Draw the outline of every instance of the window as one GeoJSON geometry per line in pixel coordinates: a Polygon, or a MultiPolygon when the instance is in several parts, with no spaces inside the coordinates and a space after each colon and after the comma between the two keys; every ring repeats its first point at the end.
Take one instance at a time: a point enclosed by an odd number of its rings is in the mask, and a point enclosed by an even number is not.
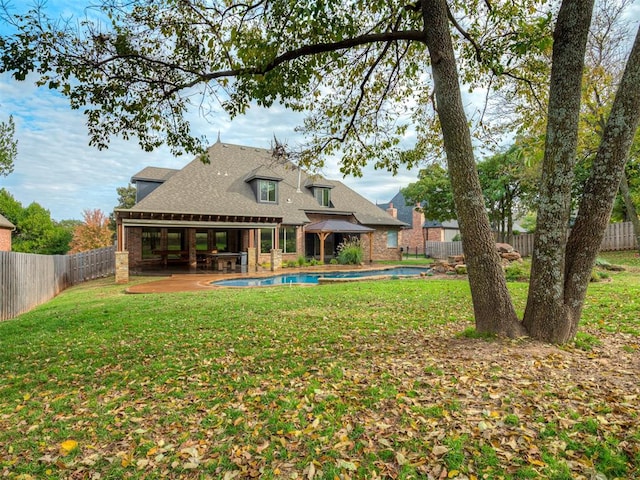
{"type": "Polygon", "coordinates": [[[142,232],[142,258],[144,259],[153,258],[154,256],[153,251],[160,248],[160,228],[144,228],[142,232]]]}
{"type": "Polygon", "coordinates": [[[397,248],[398,246],[398,231],[394,230],[395,231],[388,231],[387,234],[387,247],[390,248],[397,248]]]}
{"type": "Polygon", "coordinates": [[[273,249],[274,239],[274,229],[260,229],[260,253],[270,253],[271,249],[273,249]]]}
{"type": "Polygon", "coordinates": [[[315,197],[319,204],[326,207],[329,207],[331,203],[330,196],[330,192],[332,191],[328,188],[315,188],[315,197]]]}
{"type": "Polygon", "coordinates": [[[167,235],[167,250],[174,250],[178,251],[185,250],[184,246],[183,235],[183,229],[169,229],[167,235]]]}
{"type": "Polygon", "coordinates": [[[259,180],[258,186],[259,192],[259,201],[266,203],[277,203],[277,182],[272,180],[259,180]]]}
{"type": "Polygon", "coordinates": [[[215,248],[220,252],[228,252],[228,231],[215,231],[215,248]]]}
{"type": "Polygon", "coordinates": [[[196,234],[196,250],[201,251],[207,251],[208,249],[208,233],[205,231],[197,231],[196,234]]]}
{"type": "Polygon", "coordinates": [[[280,229],[279,242],[280,246],[284,253],[296,253],[297,249],[296,242],[296,227],[283,227],[280,229]]]}

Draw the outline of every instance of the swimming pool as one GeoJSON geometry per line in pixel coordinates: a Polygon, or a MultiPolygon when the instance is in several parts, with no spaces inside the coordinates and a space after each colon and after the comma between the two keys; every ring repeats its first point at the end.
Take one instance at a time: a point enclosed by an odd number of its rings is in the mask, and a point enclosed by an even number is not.
{"type": "Polygon", "coordinates": [[[265,286],[305,284],[317,284],[321,283],[322,279],[336,280],[343,279],[356,279],[372,277],[399,277],[416,276],[429,273],[431,269],[420,267],[394,267],[396,268],[359,271],[328,272],[284,274],[269,277],[237,278],[239,279],[222,280],[211,282],[211,285],[219,286],[242,287],[265,286]]]}

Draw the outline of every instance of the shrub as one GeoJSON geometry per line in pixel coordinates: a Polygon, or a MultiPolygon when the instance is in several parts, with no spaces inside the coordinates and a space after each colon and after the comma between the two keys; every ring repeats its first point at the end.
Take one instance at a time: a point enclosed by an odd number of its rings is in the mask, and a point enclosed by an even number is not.
{"type": "Polygon", "coordinates": [[[303,257],[302,255],[298,257],[297,262],[298,266],[302,267],[303,266],[306,264],[306,260],[304,256],[303,257]]]}
{"type": "Polygon", "coordinates": [[[329,263],[332,265],[335,265],[339,263],[337,259],[336,258],[332,258],[329,263]]]}
{"type": "Polygon", "coordinates": [[[516,281],[525,280],[529,277],[529,272],[525,269],[524,265],[518,262],[513,262],[505,267],[505,276],[507,281],[516,281]]]}
{"type": "Polygon", "coordinates": [[[337,257],[339,264],[347,264],[358,265],[362,263],[363,253],[359,238],[352,237],[344,240],[337,248],[338,253],[337,257]]]}
{"type": "Polygon", "coordinates": [[[609,278],[609,275],[605,272],[598,270],[596,268],[592,269],[591,275],[590,282],[599,282],[601,281],[609,278]]]}

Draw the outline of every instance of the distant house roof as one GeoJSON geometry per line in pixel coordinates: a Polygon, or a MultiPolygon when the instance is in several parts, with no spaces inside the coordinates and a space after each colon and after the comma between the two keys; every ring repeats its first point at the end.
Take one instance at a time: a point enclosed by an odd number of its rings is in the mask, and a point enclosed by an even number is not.
{"type": "Polygon", "coordinates": [[[196,158],[179,170],[148,167],[134,176],[131,181],[144,179],[163,183],[142,199],[130,209],[115,209],[119,211],[144,214],[149,213],[161,213],[195,215],[210,215],[276,218],[283,224],[300,225],[311,223],[307,213],[321,213],[327,215],[352,215],[363,225],[404,227],[404,223],[394,218],[363,197],[340,182],[310,175],[285,159],[274,157],[270,150],[217,142],[208,149],[209,164],[196,158]],[[257,201],[254,186],[246,180],[253,178],[278,180],[278,201],[274,203],[262,203],[257,201]],[[310,184],[331,188],[331,206],[321,206],[309,189],[300,187],[310,184]]]}
{"type": "Polygon", "coordinates": [[[429,220],[424,222],[423,228],[434,228],[455,229],[459,229],[459,225],[457,220],[442,221],[433,221],[429,220]]]}
{"type": "Polygon", "coordinates": [[[401,221],[410,225],[412,225],[413,219],[413,215],[414,205],[407,205],[406,199],[400,190],[391,200],[387,203],[378,204],[378,207],[386,211],[392,203],[394,208],[397,210],[397,218],[401,221]]]}
{"type": "Polygon", "coordinates": [[[14,230],[16,226],[12,224],[7,218],[0,214],[0,228],[14,230]]]}

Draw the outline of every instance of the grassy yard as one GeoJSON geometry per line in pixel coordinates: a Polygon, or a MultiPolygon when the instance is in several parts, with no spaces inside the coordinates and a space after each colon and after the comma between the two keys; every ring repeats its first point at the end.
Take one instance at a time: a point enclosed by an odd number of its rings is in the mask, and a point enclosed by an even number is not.
{"type": "MultiPolygon", "coordinates": [[[[560,348],[523,340],[474,338],[469,290],[466,280],[448,279],[393,280],[319,286],[216,290],[175,294],[127,295],[110,278],[71,288],[28,314],[0,324],[0,475],[9,478],[209,478],[366,479],[375,478],[542,479],[589,479],[598,471],[610,479],[640,478],[640,262],[629,254],[606,259],[612,263],[635,264],[624,272],[608,272],[606,281],[590,285],[582,327],[575,343],[560,348]]],[[[520,313],[525,305],[526,283],[509,283],[520,313]]]]}

